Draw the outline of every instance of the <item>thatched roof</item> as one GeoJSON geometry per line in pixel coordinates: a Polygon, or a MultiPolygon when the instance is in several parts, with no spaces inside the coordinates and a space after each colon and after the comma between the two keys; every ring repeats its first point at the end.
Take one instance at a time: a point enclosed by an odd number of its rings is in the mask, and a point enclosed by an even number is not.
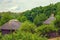
{"type": "Polygon", "coordinates": [[[48,19],[44,21],[44,24],[49,24],[53,21],[55,20],[54,14],[51,14],[51,15],[48,19]]]}
{"type": "Polygon", "coordinates": [[[3,25],[2,26],[0,29],[6,29],[11,30],[9,29],[15,30],[19,28],[21,24],[18,20],[14,19],[12,20],[11,20],[3,25]]]}

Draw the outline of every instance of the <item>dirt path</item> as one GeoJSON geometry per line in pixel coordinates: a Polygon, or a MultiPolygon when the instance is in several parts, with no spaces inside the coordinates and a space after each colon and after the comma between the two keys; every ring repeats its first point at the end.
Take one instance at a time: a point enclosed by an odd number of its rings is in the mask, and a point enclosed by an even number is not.
{"type": "Polygon", "coordinates": [[[47,40],[60,40],[60,37],[58,37],[49,39],[47,40]]]}

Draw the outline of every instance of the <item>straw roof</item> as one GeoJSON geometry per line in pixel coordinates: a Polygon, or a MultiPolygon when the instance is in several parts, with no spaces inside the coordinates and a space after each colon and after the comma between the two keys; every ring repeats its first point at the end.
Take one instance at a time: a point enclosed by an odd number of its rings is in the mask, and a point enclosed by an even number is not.
{"type": "Polygon", "coordinates": [[[55,20],[54,14],[51,14],[51,15],[48,19],[43,22],[45,24],[49,24],[53,21],[55,20]]]}
{"type": "Polygon", "coordinates": [[[2,26],[0,29],[6,29],[11,30],[9,29],[15,30],[19,28],[21,24],[18,20],[14,19],[11,20],[3,25],[2,26]]]}

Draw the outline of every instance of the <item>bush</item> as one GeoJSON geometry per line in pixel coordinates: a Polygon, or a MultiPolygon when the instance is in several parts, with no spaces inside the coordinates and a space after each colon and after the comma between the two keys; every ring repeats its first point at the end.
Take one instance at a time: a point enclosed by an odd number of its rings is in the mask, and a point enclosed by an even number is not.
{"type": "Polygon", "coordinates": [[[38,33],[40,35],[45,36],[49,36],[46,34],[53,32],[57,32],[57,28],[54,27],[54,25],[41,25],[43,26],[39,26],[39,27],[35,29],[36,33],[38,33]]]}
{"type": "Polygon", "coordinates": [[[33,33],[36,27],[34,24],[28,21],[26,21],[23,23],[22,24],[20,28],[21,31],[30,32],[32,32],[33,33]]]}
{"type": "Polygon", "coordinates": [[[38,26],[42,25],[43,23],[47,18],[47,17],[43,12],[42,14],[36,15],[35,20],[34,18],[34,23],[38,26]]]}
{"type": "Polygon", "coordinates": [[[27,32],[19,32],[19,31],[15,34],[13,34],[13,40],[47,40],[47,38],[41,37],[38,36],[38,35],[27,32]]]}
{"type": "Polygon", "coordinates": [[[4,35],[4,38],[3,35],[1,37],[3,38],[0,38],[0,40],[47,40],[47,38],[43,37],[39,37],[38,35],[27,32],[18,31],[12,34],[4,35]]]}
{"type": "Polygon", "coordinates": [[[60,15],[56,15],[56,19],[54,24],[55,24],[56,27],[60,28],[60,15]]]}

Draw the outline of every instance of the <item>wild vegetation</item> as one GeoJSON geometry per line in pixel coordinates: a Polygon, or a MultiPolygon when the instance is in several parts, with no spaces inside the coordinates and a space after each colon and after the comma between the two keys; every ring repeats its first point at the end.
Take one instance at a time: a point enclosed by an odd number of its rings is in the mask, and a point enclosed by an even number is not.
{"type": "Polygon", "coordinates": [[[55,4],[51,4],[47,6],[42,7],[42,6],[34,8],[30,10],[28,10],[24,12],[20,13],[6,12],[0,12],[0,26],[1,26],[7,22],[12,19],[16,19],[20,21],[21,23],[22,21],[22,24],[20,28],[13,33],[4,35],[3,36],[0,31],[0,35],[0,40],[46,40],[51,37],[51,36],[53,34],[50,33],[55,33],[56,34],[57,32],[57,35],[60,35],[60,30],[59,32],[60,28],[60,2],[59,2],[55,4]],[[49,18],[51,14],[55,14],[54,15],[56,19],[56,21],[55,19],[52,23],[51,21],[51,24],[47,25],[42,23],[49,18]],[[49,34],[51,34],[50,36],[49,34]]]}

